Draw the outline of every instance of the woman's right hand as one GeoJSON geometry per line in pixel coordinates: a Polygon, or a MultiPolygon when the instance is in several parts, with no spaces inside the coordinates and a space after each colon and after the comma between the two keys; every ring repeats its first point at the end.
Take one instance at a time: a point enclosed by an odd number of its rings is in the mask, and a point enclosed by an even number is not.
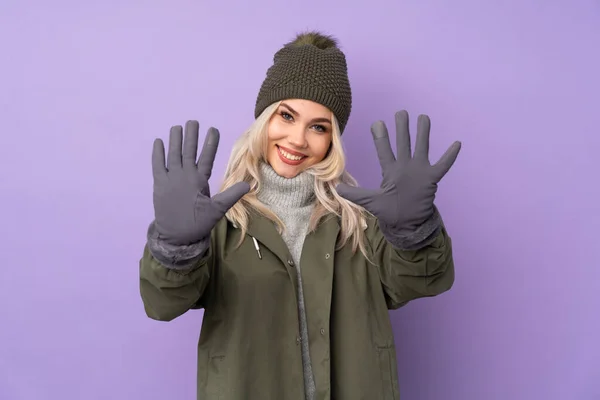
{"type": "Polygon", "coordinates": [[[168,156],[166,162],[164,145],[162,139],[156,139],[153,147],[152,164],[154,183],[153,193],[156,229],[160,239],[174,245],[188,245],[205,239],[209,236],[212,229],[228,210],[250,190],[248,182],[239,182],[211,198],[209,182],[219,141],[219,131],[215,128],[209,128],[199,159],[196,163],[198,143],[199,127],[198,121],[188,121],[185,127],[185,140],[183,140],[181,126],[173,126],[170,132],[168,156]]]}

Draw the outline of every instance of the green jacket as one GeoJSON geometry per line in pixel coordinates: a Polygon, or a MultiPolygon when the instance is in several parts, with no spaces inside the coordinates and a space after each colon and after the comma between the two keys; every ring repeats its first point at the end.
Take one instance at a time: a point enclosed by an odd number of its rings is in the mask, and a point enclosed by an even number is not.
{"type": "MultiPolygon", "coordinates": [[[[168,269],[152,257],[146,245],[140,264],[140,289],[146,313],[152,320],[169,321],[191,309],[205,308],[197,352],[197,399],[224,400],[304,400],[303,371],[301,355],[295,270],[289,250],[271,222],[264,217],[254,217],[240,247],[236,247],[242,231],[223,218],[212,231],[210,249],[189,273],[168,269]],[[260,259],[252,238],[256,238],[260,248],[260,259]]],[[[301,267],[308,324],[311,357],[318,399],[356,400],[399,400],[396,353],[388,309],[395,309],[417,298],[437,295],[450,289],[454,281],[454,269],[451,240],[443,226],[432,245],[419,250],[403,251],[393,248],[380,232],[376,218],[370,219],[366,231],[372,264],[358,251],[353,254],[349,244],[336,252],[335,247],[340,221],[332,216],[322,222],[315,232],[306,237],[301,257],[301,267]]]]}

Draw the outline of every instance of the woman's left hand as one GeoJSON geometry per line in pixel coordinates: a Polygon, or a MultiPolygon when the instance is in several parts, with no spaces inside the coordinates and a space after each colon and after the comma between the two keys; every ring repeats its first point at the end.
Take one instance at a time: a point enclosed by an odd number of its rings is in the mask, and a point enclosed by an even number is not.
{"type": "Polygon", "coordinates": [[[339,195],[354,203],[363,207],[377,217],[382,225],[395,232],[412,232],[434,214],[434,201],[438,184],[455,162],[462,144],[458,141],[452,144],[436,164],[431,165],[429,161],[430,118],[425,115],[420,115],[417,124],[417,136],[414,156],[411,156],[411,147],[408,112],[404,111],[396,112],[397,160],[392,150],[386,126],[382,121],[375,122],[371,129],[382,171],[383,179],[379,190],[372,190],[340,184],[336,187],[339,195]]]}

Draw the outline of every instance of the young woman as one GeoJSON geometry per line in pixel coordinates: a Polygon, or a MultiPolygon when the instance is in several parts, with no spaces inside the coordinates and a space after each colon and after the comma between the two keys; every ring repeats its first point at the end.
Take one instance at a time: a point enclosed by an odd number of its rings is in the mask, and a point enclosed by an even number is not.
{"type": "Polygon", "coordinates": [[[399,399],[394,339],[388,312],[418,298],[437,295],[450,289],[455,279],[451,241],[434,204],[437,185],[455,161],[461,144],[454,143],[436,165],[428,161],[429,119],[420,115],[414,156],[411,151],[407,112],[396,113],[397,156],[393,154],[385,124],[376,122],[371,129],[384,177],[379,191],[360,188],[346,171],[341,139],[352,105],[345,58],[333,38],[314,32],[301,34],[276,53],[257,97],[254,123],[237,141],[230,158],[221,192],[211,197],[208,183],[219,141],[218,130],[210,128],[197,161],[199,123],[190,120],[185,127],[185,138],[181,126],[171,128],[167,158],[162,140],[155,140],[153,153],[155,219],[148,229],[148,239],[140,264],[141,295],[148,317],[167,322],[192,309],[205,309],[197,352],[198,399],[271,399],[282,400],[329,399],[399,399]]]}

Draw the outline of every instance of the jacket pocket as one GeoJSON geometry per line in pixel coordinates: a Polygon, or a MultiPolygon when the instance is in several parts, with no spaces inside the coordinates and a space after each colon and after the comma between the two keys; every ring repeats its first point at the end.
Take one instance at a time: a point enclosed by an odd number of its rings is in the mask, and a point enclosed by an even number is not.
{"type": "Polygon", "coordinates": [[[399,400],[398,379],[395,352],[395,348],[392,346],[378,346],[377,348],[382,390],[382,400],[399,400]]]}
{"type": "Polygon", "coordinates": [[[208,399],[222,400],[225,399],[226,376],[225,369],[225,355],[216,355],[209,357],[207,369],[207,381],[206,390],[208,399]]]}

